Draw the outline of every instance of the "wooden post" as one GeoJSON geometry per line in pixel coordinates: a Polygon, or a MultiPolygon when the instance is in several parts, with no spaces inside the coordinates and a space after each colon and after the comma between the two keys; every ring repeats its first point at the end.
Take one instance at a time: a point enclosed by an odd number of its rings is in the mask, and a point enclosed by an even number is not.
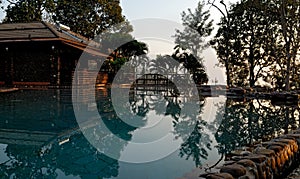
{"type": "Polygon", "coordinates": [[[12,85],[13,83],[13,73],[14,75],[13,70],[14,72],[13,58],[8,52],[8,47],[7,50],[5,62],[5,85],[12,85]]]}
{"type": "Polygon", "coordinates": [[[13,84],[14,78],[14,59],[12,56],[11,58],[10,61],[11,59],[10,70],[11,84],[13,84]]]}
{"type": "Polygon", "coordinates": [[[57,85],[59,86],[61,83],[60,75],[61,73],[61,59],[59,55],[58,54],[57,61],[57,85]]]}

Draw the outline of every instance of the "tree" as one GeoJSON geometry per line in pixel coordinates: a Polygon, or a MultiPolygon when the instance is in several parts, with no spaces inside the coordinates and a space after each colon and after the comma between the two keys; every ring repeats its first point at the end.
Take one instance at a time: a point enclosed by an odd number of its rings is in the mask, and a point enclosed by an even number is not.
{"type": "MultiPolygon", "coordinates": [[[[24,22],[41,21],[43,18],[43,13],[49,13],[53,11],[55,6],[54,1],[55,0],[34,0],[36,1],[28,0],[12,0],[7,2],[9,2],[9,4],[5,10],[6,12],[6,16],[4,20],[4,22],[24,22]]],[[[2,8],[4,8],[3,0],[2,2],[0,2],[2,8]]]]}
{"type": "Polygon", "coordinates": [[[300,43],[300,37],[299,33],[300,23],[300,17],[299,19],[300,13],[300,2],[295,0],[275,0],[275,3],[276,1],[278,5],[277,7],[278,11],[276,11],[280,14],[280,18],[279,23],[281,27],[283,39],[284,39],[285,49],[286,70],[285,77],[285,90],[288,91],[290,90],[290,80],[292,72],[292,58],[295,62],[297,54],[297,51],[299,51],[300,43]]]}
{"type": "Polygon", "coordinates": [[[86,37],[91,38],[107,29],[113,25],[123,22],[125,19],[122,14],[122,10],[120,6],[119,1],[101,0],[76,1],[74,0],[57,0],[53,18],[54,21],[57,21],[70,27],[72,31],[80,34],[86,37]]]}
{"type": "Polygon", "coordinates": [[[204,2],[199,2],[197,7],[193,13],[191,9],[190,10],[189,8],[187,12],[182,12],[182,23],[184,27],[183,31],[177,30],[179,29],[176,30],[175,39],[175,43],[181,47],[182,49],[186,49],[190,51],[190,53],[194,55],[201,64],[203,60],[201,56],[202,53],[208,46],[206,39],[210,36],[213,29],[213,21],[208,19],[210,16],[209,11],[204,11],[204,2]]]}
{"type": "Polygon", "coordinates": [[[238,31],[239,40],[243,47],[241,52],[239,55],[241,61],[245,61],[249,69],[248,80],[249,87],[253,87],[260,77],[261,78],[263,73],[267,73],[267,67],[273,62],[267,49],[269,45],[275,45],[269,42],[272,34],[267,33],[272,28],[271,24],[273,24],[272,19],[268,15],[267,8],[267,4],[262,1],[243,1],[232,9],[236,13],[233,23],[236,27],[238,31]]]}
{"type": "Polygon", "coordinates": [[[221,63],[225,64],[227,70],[232,79],[229,85],[247,86],[253,87],[258,80],[258,79],[262,78],[264,73],[267,73],[267,68],[272,62],[269,57],[269,52],[267,49],[270,44],[270,35],[268,30],[273,27],[269,25],[273,22],[265,15],[267,5],[261,1],[242,1],[239,3],[232,5],[226,18],[221,18],[220,27],[217,34],[214,39],[217,44],[216,49],[221,63]],[[230,25],[228,28],[228,21],[230,21],[230,25]]]}
{"type": "Polygon", "coordinates": [[[126,20],[124,22],[117,24],[114,25],[108,29],[106,29],[106,30],[95,37],[95,41],[99,42],[101,45],[100,50],[105,53],[109,54],[122,45],[131,41],[134,40],[134,39],[130,33],[133,31],[133,28],[131,24],[126,20]]]}
{"type": "Polygon", "coordinates": [[[175,40],[176,45],[174,54],[171,56],[175,59],[180,63],[182,63],[185,68],[187,68],[192,75],[193,80],[198,84],[208,83],[208,77],[206,73],[204,68],[203,61],[202,52],[209,46],[206,40],[211,34],[213,27],[213,21],[208,19],[210,16],[209,11],[204,11],[204,2],[199,2],[197,7],[194,12],[190,9],[186,12],[182,12],[182,23],[184,27],[183,31],[176,29],[175,40]]]}
{"type": "Polygon", "coordinates": [[[211,45],[215,48],[221,66],[224,66],[226,71],[226,79],[228,87],[237,86],[245,86],[248,84],[245,80],[247,77],[249,69],[248,70],[247,64],[239,59],[239,54],[241,54],[242,49],[242,45],[238,37],[238,32],[235,27],[230,25],[232,20],[232,14],[230,14],[226,17],[223,17],[218,25],[220,26],[214,38],[211,42],[211,45]]]}
{"type": "MultiPolygon", "coordinates": [[[[216,49],[220,63],[226,67],[227,76],[232,81],[226,82],[230,85],[245,86],[253,87],[263,81],[270,84],[279,89],[284,89],[289,90],[290,81],[297,78],[297,71],[295,67],[300,63],[297,60],[297,55],[299,52],[299,34],[298,30],[300,26],[299,19],[299,2],[293,1],[288,1],[284,3],[280,0],[269,1],[261,0],[250,1],[248,0],[242,0],[241,2],[231,5],[226,17],[225,13],[219,24],[220,27],[212,43],[216,49]],[[284,5],[284,10],[281,9],[284,5]]],[[[292,85],[296,88],[298,83],[293,81],[292,85]]]]}
{"type": "Polygon", "coordinates": [[[109,54],[109,58],[104,63],[103,67],[110,71],[114,74],[127,62],[132,58],[142,55],[145,55],[148,51],[147,44],[136,40],[130,33],[134,30],[128,21],[123,22],[113,26],[102,33],[98,36],[96,36],[96,40],[101,44],[100,50],[105,53],[109,54]]]}
{"type": "MultiPolygon", "coordinates": [[[[119,1],[99,0],[78,1],[72,0],[69,1],[65,0],[38,0],[34,1],[30,0],[10,0],[8,7],[5,9],[6,13],[5,22],[25,22],[40,21],[42,20],[59,22],[70,27],[72,31],[80,34],[88,38],[92,38],[96,35],[112,26],[112,25],[123,22],[125,19],[122,14],[122,10],[120,6],[119,1]],[[48,19],[42,18],[48,15],[48,19]]],[[[3,1],[2,3],[1,3],[3,8],[3,1]]]]}
{"type": "Polygon", "coordinates": [[[224,104],[224,107],[222,104],[217,111],[215,125],[219,123],[219,127],[216,130],[215,135],[216,139],[219,144],[218,148],[220,153],[228,153],[236,149],[236,147],[243,146],[252,146],[260,140],[268,141],[275,136],[283,132],[282,130],[286,131],[296,128],[297,121],[296,123],[297,118],[295,114],[300,111],[298,106],[275,106],[271,104],[271,101],[259,100],[255,100],[249,99],[245,101],[237,99],[230,99],[228,98],[224,104]]]}
{"type": "Polygon", "coordinates": [[[217,51],[219,59],[220,60],[222,64],[224,64],[226,72],[226,82],[228,87],[230,87],[232,84],[232,80],[230,71],[229,52],[230,47],[229,46],[229,32],[231,24],[231,19],[229,16],[229,12],[227,7],[225,3],[221,0],[220,2],[225,9],[225,11],[221,10],[216,4],[215,6],[215,0],[212,2],[209,1],[211,0],[208,0],[208,4],[209,4],[214,7],[221,13],[223,17],[222,18],[223,23],[218,24],[221,25],[222,25],[219,30],[218,33],[218,34],[214,40],[211,41],[212,44],[210,45],[214,45],[217,42],[219,45],[219,47],[215,46],[216,49],[217,51]],[[223,38],[220,38],[222,33],[221,33],[223,30],[223,38]],[[221,45],[219,44],[224,44],[223,48],[221,45]],[[225,54],[224,56],[220,55],[224,53],[225,54]],[[218,37],[219,41],[219,42],[216,40],[218,37]],[[221,48],[219,49],[217,49],[217,48],[221,48]]]}
{"type": "Polygon", "coordinates": [[[174,59],[180,63],[189,71],[192,76],[193,79],[196,84],[201,84],[208,83],[208,77],[206,71],[205,73],[205,68],[203,64],[193,55],[189,53],[185,50],[181,48],[179,47],[181,46],[177,46],[176,45],[174,54],[172,55],[173,59],[174,59]]]}
{"type": "Polygon", "coordinates": [[[148,48],[146,44],[142,42],[140,42],[136,40],[132,40],[132,41],[126,43],[122,45],[113,51],[109,56],[110,58],[109,57],[110,60],[106,62],[106,65],[108,65],[111,71],[114,73],[118,72],[119,69],[127,62],[132,58],[135,57],[142,55],[144,55],[148,52],[148,48]]]}

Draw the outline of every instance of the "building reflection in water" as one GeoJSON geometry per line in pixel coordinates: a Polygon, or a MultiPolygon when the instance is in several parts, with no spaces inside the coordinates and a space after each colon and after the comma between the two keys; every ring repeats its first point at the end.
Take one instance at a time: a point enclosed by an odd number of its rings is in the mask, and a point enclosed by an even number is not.
{"type": "Polygon", "coordinates": [[[76,177],[89,178],[105,177],[109,178],[118,175],[118,161],[110,158],[98,152],[84,137],[78,127],[74,115],[71,98],[71,90],[48,90],[46,91],[21,91],[16,93],[1,95],[1,116],[0,143],[2,143],[3,149],[0,153],[0,176],[6,177],[27,178],[52,178],[68,176],[76,177]]]}

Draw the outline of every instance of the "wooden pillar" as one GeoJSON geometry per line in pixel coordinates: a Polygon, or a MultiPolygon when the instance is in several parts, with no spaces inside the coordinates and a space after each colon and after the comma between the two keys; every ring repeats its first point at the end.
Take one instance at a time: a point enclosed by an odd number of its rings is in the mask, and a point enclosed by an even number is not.
{"type": "Polygon", "coordinates": [[[50,57],[50,75],[49,79],[50,81],[50,85],[55,85],[56,81],[55,79],[57,79],[53,76],[56,74],[55,66],[56,68],[55,61],[55,57],[53,53],[50,57]]]}
{"type": "Polygon", "coordinates": [[[59,86],[61,83],[61,58],[59,55],[57,58],[57,79],[56,84],[59,86]]]}
{"type": "Polygon", "coordinates": [[[13,83],[14,67],[13,58],[11,54],[9,53],[8,52],[8,46],[6,49],[7,54],[6,52],[5,63],[5,85],[12,85],[13,83]]]}
{"type": "Polygon", "coordinates": [[[10,71],[11,81],[12,84],[14,80],[14,59],[15,58],[11,57],[10,71]]]}

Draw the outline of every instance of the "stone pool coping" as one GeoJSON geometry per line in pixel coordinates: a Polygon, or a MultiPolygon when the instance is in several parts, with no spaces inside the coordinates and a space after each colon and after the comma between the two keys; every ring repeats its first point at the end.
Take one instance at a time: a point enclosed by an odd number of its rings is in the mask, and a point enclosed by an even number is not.
{"type": "MultiPolygon", "coordinates": [[[[259,179],[280,178],[284,178],[290,173],[297,167],[299,167],[300,157],[300,129],[297,129],[288,134],[283,135],[275,138],[271,140],[257,145],[253,148],[247,148],[247,150],[237,150],[232,152],[227,160],[223,166],[214,168],[213,171],[217,172],[205,173],[200,175],[200,178],[213,179],[229,179],[240,178],[259,179]]],[[[295,178],[300,177],[300,173],[297,177],[295,178]]]]}

